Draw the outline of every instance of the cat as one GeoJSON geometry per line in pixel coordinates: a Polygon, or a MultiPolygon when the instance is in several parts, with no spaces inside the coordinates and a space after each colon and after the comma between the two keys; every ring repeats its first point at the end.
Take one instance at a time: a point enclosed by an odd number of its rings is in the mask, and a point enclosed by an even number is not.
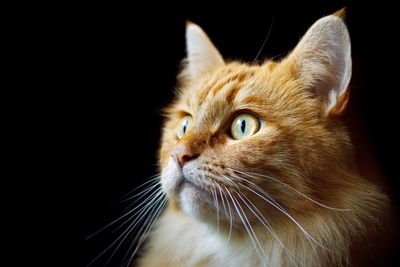
{"type": "Polygon", "coordinates": [[[350,138],[341,118],[349,99],[349,87],[352,71],[351,46],[348,30],[343,20],[344,9],[318,20],[309,29],[291,53],[280,61],[267,60],[261,64],[248,64],[237,62],[226,62],[203,30],[196,24],[188,22],[186,29],[187,59],[179,78],[180,84],[175,101],[167,108],[159,156],[162,192],[167,196],[168,205],[154,225],[145,243],[142,254],[137,261],[138,266],[312,266],[367,266],[374,256],[368,249],[382,230],[389,205],[388,197],[374,184],[357,174],[350,138]]]}

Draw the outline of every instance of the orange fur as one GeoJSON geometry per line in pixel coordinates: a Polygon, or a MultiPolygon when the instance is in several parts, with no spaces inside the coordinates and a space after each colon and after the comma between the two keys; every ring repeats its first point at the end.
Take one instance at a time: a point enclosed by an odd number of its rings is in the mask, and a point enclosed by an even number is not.
{"type": "MultiPolygon", "coordinates": [[[[356,170],[349,135],[339,116],[346,106],[349,94],[346,86],[344,93],[340,93],[334,106],[328,110],[323,96],[316,94],[314,88],[321,78],[330,79],[332,74],[322,68],[319,62],[305,68],[306,61],[298,61],[299,56],[304,58],[307,53],[318,54],[317,48],[307,51],[301,46],[280,62],[268,61],[261,65],[251,65],[233,62],[208,70],[204,69],[194,80],[185,70],[181,77],[182,84],[175,102],[166,109],[167,119],[164,126],[159,162],[163,173],[161,182],[166,183],[170,178],[168,170],[174,148],[182,146],[195,164],[193,171],[205,174],[200,182],[205,189],[211,193],[216,183],[229,191],[237,200],[253,229],[262,250],[261,257],[257,253],[238,212],[234,211],[232,235],[229,242],[226,241],[230,227],[229,215],[217,214],[215,206],[189,195],[200,215],[187,214],[183,207],[180,185],[166,190],[169,200],[169,206],[157,223],[147,243],[147,252],[139,260],[139,266],[334,266],[358,264],[358,260],[352,252],[360,249],[360,244],[372,240],[382,223],[381,218],[387,213],[388,199],[376,186],[359,175],[356,170]],[[228,133],[233,118],[240,113],[254,114],[266,123],[257,134],[240,140],[233,140],[228,133]],[[252,183],[266,192],[286,211],[296,220],[297,224],[276,207],[250,190],[252,183]],[[189,114],[194,118],[189,131],[179,140],[176,135],[182,118],[189,114]],[[267,220],[274,233],[273,235],[240,197],[248,198],[267,220]],[[314,201],[340,210],[334,210],[318,205],[314,201]],[[299,225],[316,241],[310,240],[299,225]],[[279,182],[254,173],[271,176],[279,182]],[[234,173],[233,169],[244,173],[234,173]]],[[[224,212],[222,204],[229,202],[233,210],[233,202],[225,191],[225,199],[218,194],[220,213],[224,212]]],[[[341,11],[334,14],[341,17],[345,13],[341,11]]]]}

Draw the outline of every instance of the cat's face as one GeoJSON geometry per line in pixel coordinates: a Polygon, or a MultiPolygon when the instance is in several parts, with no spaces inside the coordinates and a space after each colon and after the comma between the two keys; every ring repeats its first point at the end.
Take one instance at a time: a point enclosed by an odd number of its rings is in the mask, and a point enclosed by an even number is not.
{"type": "Polygon", "coordinates": [[[167,110],[168,117],[164,128],[160,158],[163,190],[167,193],[171,204],[193,218],[210,224],[241,225],[246,218],[250,222],[261,222],[263,216],[272,221],[283,214],[282,210],[293,213],[311,213],[316,206],[305,196],[330,205],[339,193],[334,191],[340,180],[326,180],[324,174],[331,164],[345,164],[349,157],[348,137],[336,116],[345,108],[348,96],[347,89],[351,73],[350,45],[346,28],[341,19],[335,16],[328,16],[318,21],[309,31],[293,52],[281,62],[268,61],[261,65],[254,66],[237,63],[226,63],[201,29],[192,23],[187,29],[188,63],[183,84],[176,101],[167,110]],[[331,189],[330,195],[324,194],[331,189]]]}

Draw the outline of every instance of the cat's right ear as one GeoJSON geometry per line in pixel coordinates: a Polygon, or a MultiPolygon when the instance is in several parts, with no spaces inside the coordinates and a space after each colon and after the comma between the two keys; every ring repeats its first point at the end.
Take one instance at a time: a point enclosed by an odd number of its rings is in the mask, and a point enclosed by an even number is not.
{"type": "Polygon", "coordinates": [[[203,30],[197,25],[193,23],[188,21],[186,24],[186,36],[187,58],[187,71],[189,75],[190,79],[195,79],[199,77],[203,74],[211,71],[215,69],[224,65],[224,61],[221,55],[217,49],[203,30]]]}

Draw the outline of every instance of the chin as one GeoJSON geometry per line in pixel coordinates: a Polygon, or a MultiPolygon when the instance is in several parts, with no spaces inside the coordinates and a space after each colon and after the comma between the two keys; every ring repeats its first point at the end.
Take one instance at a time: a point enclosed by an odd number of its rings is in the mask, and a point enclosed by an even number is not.
{"type": "Polygon", "coordinates": [[[216,216],[212,194],[210,193],[204,188],[191,182],[187,179],[185,179],[176,162],[170,159],[167,166],[163,171],[161,177],[162,187],[168,198],[172,199],[179,203],[179,207],[185,214],[194,219],[204,222],[212,223],[216,221],[216,216]]]}
{"type": "Polygon", "coordinates": [[[212,196],[207,192],[192,184],[185,181],[181,183],[178,194],[178,199],[181,210],[186,214],[194,219],[206,222],[214,222],[213,218],[215,217],[214,205],[213,203],[212,196]]]}

